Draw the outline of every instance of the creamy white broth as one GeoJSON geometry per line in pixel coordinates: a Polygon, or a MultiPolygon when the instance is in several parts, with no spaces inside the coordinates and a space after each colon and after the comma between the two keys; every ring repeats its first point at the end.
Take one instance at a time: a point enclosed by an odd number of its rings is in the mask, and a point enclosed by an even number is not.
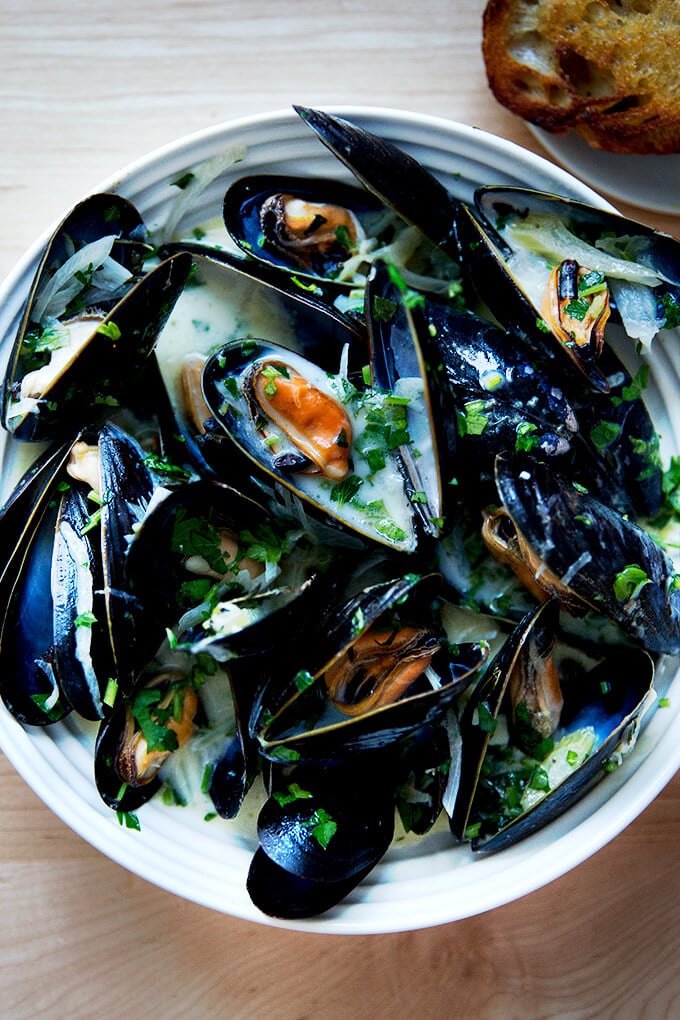
{"type": "Polygon", "coordinates": [[[158,340],[156,352],[165,383],[174,406],[181,407],[180,378],[182,363],[186,355],[193,353],[208,354],[215,348],[229,341],[243,337],[261,337],[286,345],[295,343],[295,333],[275,292],[256,284],[235,272],[230,272],[223,267],[202,261],[196,279],[188,285],[180,296],[158,340]]]}

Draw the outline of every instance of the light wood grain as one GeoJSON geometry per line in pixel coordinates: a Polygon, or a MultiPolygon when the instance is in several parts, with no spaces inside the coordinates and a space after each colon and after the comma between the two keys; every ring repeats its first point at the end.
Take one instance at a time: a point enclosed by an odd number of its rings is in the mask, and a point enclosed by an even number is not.
{"type": "MultiPolygon", "coordinates": [[[[680,980],[675,962],[680,946],[678,839],[680,832],[680,781],[678,777],[626,831],[579,868],[536,893],[480,917],[425,931],[377,937],[326,937],[281,931],[236,920],[172,897],[103,857],[62,824],[34,795],[4,758],[0,758],[0,1015],[4,1018],[147,1016],[287,1020],[339,1020],[362,1016],[496,1020],[624,1018],[667,1020],[680,1015],[680,980]]],[[[526,126],[494,103],[488,92],[479,49],[483,0],[426,0],[422,3],[296,0],[293,4],[133,0],[5,0],[0,13],[0,275],[4,276],[28,245],[80,197],[121,166],[183,134],[235,117],[300,104],[357,103],[409,109],[474,124],[539,151],[526,126]]],[[[680,234],[680,219],[637,211],[638,217],[680,234]]]]}

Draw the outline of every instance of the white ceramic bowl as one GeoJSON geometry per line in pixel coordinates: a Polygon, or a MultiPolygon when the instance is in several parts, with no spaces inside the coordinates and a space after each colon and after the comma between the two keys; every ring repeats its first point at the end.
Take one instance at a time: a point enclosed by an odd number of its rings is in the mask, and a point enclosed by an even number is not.
{"type": "MultiPolygon", "coordinates": [[[[456,848],[445,831],[428,837],[409,850],[393,848],[369,876],[344,902],[319,919],[283,923],[264,916],[250,902],[244,883],[256,841],[241,826],[219,820],[206,824],[197,813],[152,802],[140,810],[141,832],[120,828],[114,813],[102,804],[93,784],[91,746],[81,727],[69,720],[44,730],[22,728],[0,704],[0,746],[25,781],[65,823],[117,863],[175,894],[238,917],[289,928],[328,933],[378,933],[425,927],[481,913],[536,889],[568,871],[612,839],[651,802],[680,766],[680,679],[672,665],[658,683],[670,699],[671,707],[656,711],[647,722],[633,754],[574,808],[536,835],[499,855],[476,859],[466,847],[456,848]]],[[[247,147],[246,159],[210,187],[190,215],[193,224],[218,215],[227,177],[266,171],[347,176],[342,168],[291,110],[221,124],[146,156],[100,186],[100,190],[117,190],[135,203],[151,226],[162,224],[176,191],[171,182],[204,160],[239,144],[247,147]]],[[[360,108],[332,109],[407,149],[439,176],[455,195],[469,199],[475,186],[486,183],[526,185],[605,205],[602,199],[570,175],[520,147],[473,128],[430,117],[389,110],[360,108]]],[[[665,456],[680,449],[680,378],[677,360],[657,341],[652,362],[651,397],[654,415],[663,434],[665,456]]],[[[0,289],[0,337],[5,337],[4,357],[35,267],[50,230],[30,249],[0,289]]]]}

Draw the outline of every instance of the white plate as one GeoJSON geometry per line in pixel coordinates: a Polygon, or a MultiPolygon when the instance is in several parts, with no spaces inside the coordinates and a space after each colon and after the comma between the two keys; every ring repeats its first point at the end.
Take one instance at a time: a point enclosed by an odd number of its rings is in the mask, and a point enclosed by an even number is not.
{"type": "MultiPolygon", "coordinates": [[[[649,804],[680,766],[680,675],[668,680],[671,707],[654,713],[631,757],[573,809],[539,833],[497,856],[476,859],[467,848],[456,848],[446,832],[424,838],[416,850],[391,849],[365,882],[343,903],[319,919],[284,923],[263,916],[251,903],[244,884],[255,843],[242,826],[220,820],[205,823],[197,813],[152,802],[140,809],[141,833],[119,827],[116,817],[100,800],[93,784],[91,746],[76,722],[68,720],[42,731],[22,728],[0,704],[0,746],[27,783],[64,822],[106,855],[149,881],[176,894],[231,915],[281,927],[329,933],[378,933],[425,927],[477,914],[522,896],[565,873],[609,841],[649,804]]],[[[234,169],[233,176],[266,170],[344,175],[338,164],[294,113],[285,111],[220,125],[177,142],[146,157],[102,184],[100,190],[117,190],[135,202],[150,224],[162,223],[175,190],[168,184],[199,162],[236,145],[247,145],[247,158],[234,169]]],[[[511,143],[469,127],[434,118],[382,109],[346,108],[334,110],[405,147],[439,175],[457,195],[469,198],[477,183],[522,184],[603,204],[589,189],[562,170],[511,143]]],[[[680,449],[680,378],[667,353],[658,345],[653,362],[655,412],[662,425],[666,452],[680,449]]],[[[0,289],[0,337],[12,337],[46,235],[30,249],[0,289]]],[[[219,213],[226,178],[221,178],[205,195],[193,218],[196,223],[219,213]]]]}
{"type": "Polygon", "coordinates": [[[575,132],[560,135],[547,132],[531,124],[527,125],[536,138],[559,163],[594,188],[615,199],[627,202],[642,208],[667,214],[680,214],[680,154],[658,155],[627,155],[607,152],[593,148],[575,132]]]}

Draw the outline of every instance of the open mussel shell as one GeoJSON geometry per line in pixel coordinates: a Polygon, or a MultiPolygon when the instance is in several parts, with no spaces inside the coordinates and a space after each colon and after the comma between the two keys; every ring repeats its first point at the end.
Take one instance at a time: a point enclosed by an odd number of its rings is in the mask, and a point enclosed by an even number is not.
{"type": "Polygon", "coordinates": [[[16,534],[16,544],[0,582],[7,603],[0,646],[0,660],[5,660],[6,702],[11,711],[19,711],[22,721],[42,724],[57,717],[51,703],[55,699],[89,719],[101,718],[104,713],[103,694],[110,676],[125,688],[127,670],[134,670],[133,606],[121,573],[129,538],[151,493],[152,481],[143,463],[143,453],[134,440],[111,423],[98,433],[83,429],[72,442],[57,448],[19,483],[14,500],[8,503],[8,533],[16,534]],[[14,518],[18,507],[27,507],[26,526],[17,534],[14,518]],[[23,704],[29,697],[41,712],[47,697],[47,710],[42,716],[23,704]],[[84,462],[91,466],[82,476],[68,474],[81,469],[84,462]]]}
{"type": "Polygon", "coordinates": [[[212,766],[208,783],[208,794],[218,815],[227,819],[236,817],[246,795],[254,780],[259,768],[259,763],[257,743],[248,734],[247,718],[245,724],[239,720],[237,713],[237,731],[212,766]]]}
{"type": "Polygon", "coordinates": [[[156,487],[155,482],[146,464],[146,455],[136,440],[110,421],[100,429],[98,435],[100,494],[105,494],[101,509],[100,531],[103,581],[106,620],[117,682],[122,690],[129,689],[145,660],[144,642],[140,640],[144,627],[139,605],[127,585],[126,560],[131,538],[145,513],[156,487]]]}
{"type": "Polygon", "coordinates": [[[362,241],[370,235],[378,214],[384,214],[384,205],[369,192],[336,180],[275,175],[255,175],[238,179],[229,188],[224,198],[223,214],[227,231],[238,246],[252,258],[284,268],[299,277],[323,281],[324,285],[349,290],[354,286],[354,272],[343,278],[344,265],[360,251],[362,241]]]}
{"type": "Polygon", "coordinates": [[[454,220],[458,202],[435,177],[410,155],[390,142],[344,119],[320,110],[295,106],[296,111],[315,132],[326,146],[355,176],[364,186],[409,223],[417,227],[436,245],[456,259],[459,251],[455,235],[454,220]]]}
{"type": "Polygon", "coordinates": [[[500,222],[512,213],[524,217],[533,212],[553,214],[588,243],[593,244],[606,234],[625,240],[634,238],[637,242],[626,257],[655,273],[665,281],[680,287],[680,243],[670,235],[611,211],[599,208],[580,201],[520,187],[486,186],[478,189],[475,196],[476,207],[493,229],[497,230],[500,222]]]}
{"type": "Polygon", "coordinates": [[[455,710],[449,709],[444,720],[438,720],[421,728],[401,751],[397,768],[398,784],[396,790],[396,806],[405,831],[424,836],[431,829],[439,817],[444,806],[449,780],[459,767],[460,742],[451,740],[448,723],[455,710]]]}
{"type": "Polygon", "coordinates": [[[397,552],[414,552],[419,537],[394,435],[403,436],[403,409],[376,391],[362,393],[343,373],[332,376],[317,365],[278,345],[259,340],[233,341],[211,354],[203,372],[203,389],[207,404],[230,438],[266,476],[282,484],[311,508],[312,514],[345,533],[370,539],[397,552]],[[387,449],[391,438],[395,449],[387,449]]]}
{"type": "Polygon", "coordinates": [[[159,773],[170,755],[190,739],[194,731],[194,720],[199,708],[199,698],[192,684],[190,670],[173,664],[162,666],[153,661],[137,677],[134,687],[123,697],[117,697],[112,710],[99,726],[94,753],[94,775],[97,789],[104,802],[112,809],[123,812],[135,811],[154,796],[164,783],[159,773]]]}
{"type": "Polygon", "coordinates": [[[389,748],[443,715],[450,704],[471,681],[487,655],[478,644],[451,649],[439,632],[434,601],[440,581],[438,575],[408,575],[372,586],[331,610],[323,624],[324,639],[309,651],[308,667],[283,681],[280,675],[273,675],[254,708],[251,727],[259,737],[262,756],[276,763],[292,755],[296,761],[334,761],[346,754],[389,748]]]}
{"type": "MultiPolygon", "coordinates": [[[[175,435],[181,436],[184,449],[182,460],[188,460],[202,476],[233,482],[240,465],[236,451],[206,405],[201,386],[202,369],[209,355],[224,338],[241,330],[245,336],[262,336],[271,342],[282,343],[317,362],[327,371],[337,371],[344,348],[348,348],[350,370],[358,373],[369,357],[364,325],[335,309],[313,288],[297,285],[290,273],[277,267],[199,245],[178,243],[163,246],[160,250],[161,257],[190,252],[195,270],[178,301],[172,318],[160,337],[157,350],[171,414],[166,416],[168,442],[175,435]],[[194,346],[187,351],[188,320],[195,322],[214,322],[213,329],[194,337],[194,346]]],[[[242,485],[244,472],[237,484],[242,485]]]]}
{"type": "Polygon", "coordinates": [[[126,575],[131,592],[144,610],[148,654],[153,654],[169,627],[180,641],[196,653],[206,652],[220,659],[258,657],[274,652],[281,654],[309,610],[312,599],[319,597],[320,577],[316,569],[303,564],[302,550],[297,548],[299,569],[294,564],[292,536],[300,536],[292,521],[274,518],[263,506],[225,483],[202,480],[181,485],[158,502],[145,518],[130,547],[126,575]]]}
{"type": "Polygon", "coordinates": [[[629,636],[651,652],[674,654],[680,652],[680,592],[671,560],[643,529],[545,465],[519,457],[498,456],[496,464],[496,482],[500,501],[516,530],[532,552],[536,562],[536,580],[541,588],[547,585],[546,571],[551,575],[550,588],[559,598],[573,596],[613,621],[629,636]]]}
{"type": "MultiPolygon", "coordinates": [[[[538,627],[555,625],[554,603],[547,603],[526,616],[507,641],[467,703],[461,719],[464,752],[461,785],[451,825],[459,838],[472,838],[472,850],[495,852],[537,831],[572,806],[606,771],[610,760],[618,765],[618,757],[628,752],[634,744],[642,716],[653,697],[654,666],[651,657],[643,650],[621,646],[602,646],[595,650],[567,644],[559,663],[564,702],[558,727],[553,731],[551,749],[541,761],[509,759],[501,769],[509,775],[526,767],[532,773],[521,799],[516,795],[509,807],[498,806],[494,772],[486,770],[486,760],[491,750],[491,736],[502,713],[512,675],[522,658],[533,654],[532,633],[538,627]],[[534,769],[549,781],[535,785],[543,791],[540,796],[530,795],[534,769]],[[563,754],[566,767],[559,767],[559,760],[572,740],[574,747],[563,754]]],[[[530,662],[522,668],[534,669],[530,662]]],[[[511,737],[510,746],[517,746],[511,737]]]]}
{"type": "Polygon", "coordinates": [[[470,287],[498,321],[515,334],[532,350],[541,351],[556,358],[564,370],[578,375],[581,371],[592,388],[605,394],[609,392],[609,383],[604,373],[597,363],[575,362],[566,346],[542,322],[540,296],[530,296],[507,262],[509,254],[499,235],[486,224],[482,225],[468,207],[461,206],[457,212],[456,228],[463,271],[470,287]]]}
{"type": "Polygon", "coordinates": [[[290,649],[315,604],[324,600],[325,580],[315,567],[294,568],[296,555],[287,556],[289,536],[299,530],[290,522],[274,518],[259,503],[224,483],[202,479],[183,485],[166,495],[147,514],[130,547],[126,574],[131,592],[142,608],[144,623],[142,641],[148,655],[154,654],[169,627],[183,648],[194,656],[209,655],[225,661],[235,714],[235,733],[211,768],[208,792],[219,815],[229,818],[236,814],[258,770],[257,742],[249,733],[250,711],[265,676],[265,662],[269,657],[293,661],[290,649]],[[264,558],[255,560],[248,551],[258,545],[255,554],[264,558]],[[272,560],[281,552],[278,568],[274,569],[272,560]],[[267,547],[272,563],[266,563],[267,547]]]}
{"type": "Polygon", "coordinates": [[[20,478],[0,510],[0,545],[2,564],[0,571],[0,587],[14,574],[17,556],[21,555],[28,536],[33,532],[47,504],[54,496],[52,482],[57,478],[69,456],[73,439],[60,444],[53,444],[40,455],[20,478]]]}
{"type": "Polygon", "coordinates": [[[676,239],[616,214],[561,197],[520,188],[484,187],[476,192],[477,217],[461,206],[456,220],[462,260],[480,298],[504,325],[515,329],[531,343],[545,343],[546,335],[566,368],[576,369],[594,390],[607,393],[611,384],[607,365],[599,362],[609,334],[606,315],[595,311],[604,302],[594,300],[598,286],[607,305],[609,299],[630,338],[648,345],[659,330],[677,324],[680,307],[680,247],[676,239]],[[568,270],[574,265],[587,274],[570,282],[568,270]],[[551,293],[550,310],[543,296],[551,293]],[[562,302],[562,309],[557,313],[557,301],[562,302]],[[600,280],[589,287],[596,274],[600,280]],[[507,223],[517,223],[513,232],[507,223]]]}
{"type": "Polygon", "coordinates": [[[77,427],[101,421],[113,404],[125,403],[189,275],[192,257],[180,253],[146,273],[108,311],[88,310],[64,324],[37,323],[31,328],[30,317],[20,328],[11,354],[3,391],[3,424],[17,439],[42,440],[60,437],[77,427]],[[49,336],[51,331],[58,335],[52,348],[49,336]]]}

